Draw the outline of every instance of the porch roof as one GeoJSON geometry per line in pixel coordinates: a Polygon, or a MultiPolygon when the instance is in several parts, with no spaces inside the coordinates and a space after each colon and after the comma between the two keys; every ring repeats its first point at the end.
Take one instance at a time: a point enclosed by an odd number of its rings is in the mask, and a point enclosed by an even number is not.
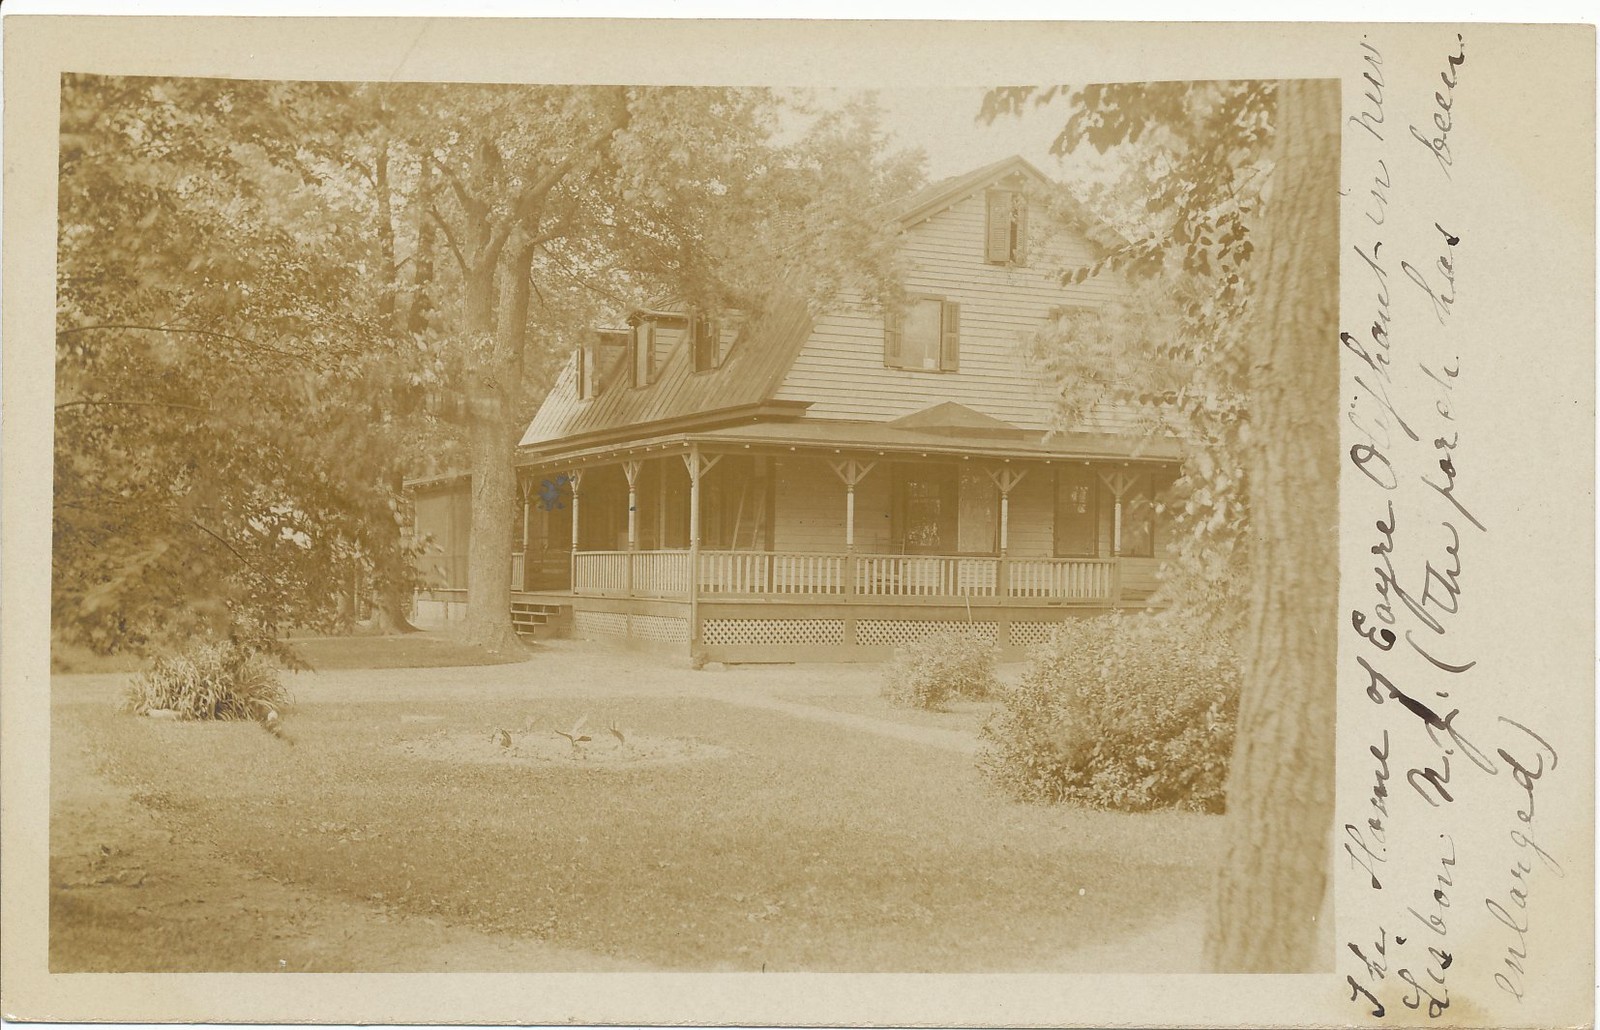
{"type": "Polygon", "coordinates": [[[781,423],[760,423],[659,435],[532,459],[531,465],[565,465],[682,451],[696,444],[711,453],[745,450],[763,453],[797,452],[894,454],[912,456],[955,455],[1034,460],[1122,460],[1148,462],[1172,462],[1183,455],[1178,440],[1164,437],[1134,437],[1079,433],[1019,433],[1001,437],[981,429],[960,433],[945,427],[935,430],[897,424],[802,419],[781,423]]]}

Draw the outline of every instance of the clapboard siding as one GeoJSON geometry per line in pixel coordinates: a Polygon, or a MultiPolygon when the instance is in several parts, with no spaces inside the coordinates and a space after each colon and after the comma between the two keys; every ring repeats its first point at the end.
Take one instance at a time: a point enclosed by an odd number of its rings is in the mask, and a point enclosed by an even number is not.
{"type": "MultiPolygon", "coordinates": [[[[845,488],[843,482],[822,459],[789,459],[776,462],[774,549],[780,551],[819,552],[842,552],[845,548],[845,488]]],[[[858,518],[861,498],[858,494],[858,518]]]]}
{"type": "MultiPolygon", "coordinates": [[[[888,421],[948,400],[1029,430],[1050,429],[1052,400],[1026,359],[1025,341],[1055,309],[1065,306],[1099,307],[1118,295],[1123,286],[1112,277],[1096,277],[1079,286],[1062,286],[1054,279],[1058,269],[1088,264],[1100,256],[1094,245],[1078,233],[1062,230],[1039,253],[1030,267],[1012,268],[984,262],[985,206],[981,191],[908,229],[902,246],[908,265],[906,291],[940,296],[961,302],[960,371],[946,372],[890,368],[884,365],[883,315],[851,297],[818,319],[774,397],[779,400],[812,401],[807,418],[888,421]]],[[[1115,432],[1132,428],[1135,420],[1131,412],[1095,411],[1084,431],[1115,432]]]]}

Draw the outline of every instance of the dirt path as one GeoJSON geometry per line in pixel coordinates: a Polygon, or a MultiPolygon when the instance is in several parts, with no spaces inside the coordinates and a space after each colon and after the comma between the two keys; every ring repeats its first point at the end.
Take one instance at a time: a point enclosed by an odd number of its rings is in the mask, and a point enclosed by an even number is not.
{"type": "Polygon", "coordinates": [[[487,934],[428,918],[403,915],[378,905],[273,880],[219,856],[207,843],[172,833],[128,791],[109,782],[95,770],[74,719],[57,718],[52,739],[51,919],[50,964],[52,972],[137,971],[284,972],[430,972],[597,971],[644,970],[648,967],[514,937],[487,934]],[[238,927],[225,954],[217,952],[215,926],[238,927]]]}

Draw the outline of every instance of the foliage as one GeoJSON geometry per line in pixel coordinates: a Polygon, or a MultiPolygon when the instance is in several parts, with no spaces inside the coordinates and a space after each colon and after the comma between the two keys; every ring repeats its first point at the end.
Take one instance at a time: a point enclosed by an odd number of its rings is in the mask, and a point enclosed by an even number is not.
{"type": "MultiPolygon", "coordinates": [[[[893,247],[875,206],[916,174],[909,159],[886,161],[869,105],[811,118],[809,130],[775,143],[777,96],[761,89],[263,82],[66,75],[62,87],[57,343],[54,624],[59,635],[102,652],[147,650],[198,632],[249,634],[263,647],[285,623],[324,628],[349,619],[351,582],[371,581],[374,603],[394,620],[415,577],[401,477],[440,462],[471,469],[478,495],[471,534],[476,597],[502,596],[493,577],[509,577],[515,440],[579,334],[605,317],[670,298],[704,307],[758,307],[778,282],[801,282],[809,295],[880,282],[893,247]]],[[[478,643],[510,641],[509,611],[493,602],[475,606],[468,623],[478,643]]]]}
{"type": "Polygon", "coordinates": [[[1175,82],[995,89],[986,96],[981,117],[988,120],[1064,99],[1071,111],[1051,150],[1065,157],[1084,145],[1120,156],[1123,172],[1119,181],[1088,190],[1082,202],[1115,230],[1121,239],[1088,266],[1061,270],[1064,283],[1080,283],[1093,276],[1123,277],[1142,286],[1125,300],[1092,315],[1057,318],[1031,344],[1035,359],[1059,389],[1057,424],[1069,430],[1096,404],[1126,405],[1144,413],[1147,431],[1182,436],[1191,454],[1170,494],[1174,550],[1160,600],[1204,614],[1218,630],[1232,631],[1241,625],[1248,583],[1248,488],[1245,453],[1250,444],[1249,366],[1242,337],[1252,279],[1253,232],[1266,211],[1276,84],[1268,82],[1175,82]]]}
{"type": "Polygon", "coordinates": [[[175,711],[182,720],[202,720],[274,722],[291,700],[278,668],[265,656],[239,643],[200,641],[178,652],[157,657],[149,668],[134,679],[126,691],[122,707],[139,715],[159,710],[175,711]]]}
{"type": "Polygon", "coordinates": [[[883,669],[882,696],[895,705],[940,710],[953,698],[981,700],[993,696],[999,685],[995,673],[998,653],[994,644],[973,634],[959,633],[933,634],[896,648],[893,656],[883,669]]]}
{"type": "Polygon", "coordinates": [[[1061,802],[1138,811],[1169,807],[1221,812],[1240,690],[1240,664],[1224,637],[1206,631],[1192,618],[1171,614],[1114,615],[1064,623],[1048,643],[1035,650],[1021,686],[1006,697],[1001,713],[983,728],[979,767],[1008,794],[1026,801],[1061,802]]]}
{"type": "Polygon", "coordinates": [[[57,310],[53,620],[57,635],[103,652],[142,651],[204,631],[246,637],[266,648],[284,622],[330,626],[351,562],[362,558],[379,577],[404,584],[409,569],[398,545],[399,498],[394,463],[403,450],[372,411],[373,383],[390,343],[374,317],[374,286],[364,272],[370,246],[362,234],[340,230],[362,222],[364,197],[344,173],[293,142],[306,135],[297,115],[337,108],[340,89],[311,85],[68,76],[62,86],[57,310]]]}

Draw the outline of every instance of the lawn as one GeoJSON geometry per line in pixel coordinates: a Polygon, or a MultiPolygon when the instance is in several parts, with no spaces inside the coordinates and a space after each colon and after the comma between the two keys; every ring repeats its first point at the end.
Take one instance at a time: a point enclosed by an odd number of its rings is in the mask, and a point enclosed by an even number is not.
{"type": "MultiPolygon", "coordinates": [[[[622,698],[588,700],[314,704],[297,710],[290,747],[249,724],[164,724],[79,704],[58,711],[58,719],[74,719],[106,772],[177,833],[213,845],[225,858],[274,881],[366,901],[398,916],[425,916],[495,934],[532,938],[599,956],[677,969],[907,971],[1048,970],[1075,948],[1117,940],[1192,908],[1208,887],[1216,821],[1182,813],[1130,816],[1015,805],[989,795],[965,755],[699,698],[622,698]],[[581,760],[496,763],[495,730],[528,723],[563,727],[585,713],[596,730],[613,720],[628,733],[703,742],[725,749],[712,758],[632,769],[581,760]],[[440,762],[405,751],[440,735],[482,740],[486,762],[440,762]]],[[[589,749],[618,746],[602,730],[589,749]]]]}

